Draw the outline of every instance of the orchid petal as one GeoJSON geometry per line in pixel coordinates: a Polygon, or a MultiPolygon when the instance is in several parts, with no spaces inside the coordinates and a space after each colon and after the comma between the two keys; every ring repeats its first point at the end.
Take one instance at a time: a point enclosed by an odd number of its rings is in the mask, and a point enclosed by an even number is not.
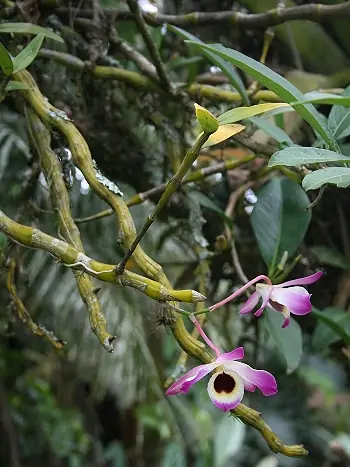
{"type": "Polygon", "coordinates": [[[256,288],[258,293],[262,298],[263,299],[261,307],[254,313],[254,316],[259,317],[267,306],[273,291],[273,286],[269,286],[264,284],[257,284],[256,288]]]}
{"type": "Polygon", "coordinates": [[[251,389],[246,388],[251,391],[253,385],[259,388],[265,396],[269,396],[273,395],[277,393],[277,384],[274,376],[270,373],[264,370],[256,370],[252,368],[248,365],[244,363],[234,361],[226,365],[232,371],[237,373],[242,379],[248,383],[251,389]]]}
{"type": "Polygon", "coordinates": [[[214,404],[220,409],[224,411],[227,411],[237,407],[243,398],[244,392],[244,387],[243,380],[234,372],[225,370],[220,372],[214,373],[209,380],[207,389],[209,396],[214,404]]]}
{"type": "Polygon", "coordinates": [[[284,322],[282,326],[282,328],[286,328],[289,325],[290,321],[290,310],[286,307],[284,307],[282,311],[282,313],[285,319],[284,322]]]}
{"type": "Polygon", "coordinates": [[[312,306],[310,300],[311,296],[305,288],[297,286],[285,289],[283,288],[274,288],[274,289],[271,295],[271,300],[276,302],[288,308],[291,313],[298,315],[303,315],[307,314],[311,312],[312,306]]]}
{"type": "Polygon", "coordinates": [[[315,282],[320,279],[323,274],[322,270],[317,272],[311,275],[305,277],[292,280],[284,282],[275,286],[275,288],[278,287],[285,287],[297,285],[306,285],[311,284],[315,282]]]}
{"type": "Polygon", "coordinates": [[[242,347],[240,347],[233,350],[233,351],[221,354],[217,359],[216,362],[224,363],[224,364],[229,361],[240,360],[244,358],[244,348],[242,347]]]}
{"type": "Polygon", "coordinates": [[[241,314],[245,314],[251,312],[259,302],[260,295],[259,293],[255,291],[247,300],[240,311],[238,312],[241,314]]]}
{"type": "Polygon", "coordinates": [[[173,385],[169,387],[165,394],[168,395],[174,395],[180,393],[187,393],[193,384],[194,384],[216,368],[216,367],[221,365],[215,361],[208,364],[198,366],[193,368],[184,375],[177,381],[173,385]]]}
{"type": "Polygon", "coordinates": [[[243,378],[243,382],[245,390],[249,391],[250,392],[255,392],[256,388],[257,387],[253,384],[244,379],[243,378]]]}

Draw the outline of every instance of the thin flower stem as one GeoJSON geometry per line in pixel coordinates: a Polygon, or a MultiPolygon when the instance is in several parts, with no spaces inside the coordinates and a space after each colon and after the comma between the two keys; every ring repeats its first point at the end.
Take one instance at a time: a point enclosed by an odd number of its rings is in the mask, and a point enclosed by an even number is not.
{"type": "Polygon", "coordinates": [[[189,317],[194,324],[200,335],[208,346],[215,352],[217,358],[218,357],[222,354],[221,353],[220,350],[215,346],[205,333],[197,319],[192,312],[189,317]]]}
{"type": "Polygon", "coordinates": [[[179,187],[185,175],[190,169],[197,158],[202,147],[209,138],[211,133],[207,132],[202,132],[193,145],[187,152],[178,170],[168,182],[164,191],[153,212],[149,215],[140,231],[129,247],[125,255],[122,260],[116,268],[117,274],[122,274],[129,258],[131,257],[138,246],[141,240],[148,230],[150,228],[169,199],[176,191],[179,187]]]}
{"type": "Polygon", "coordinates": [[[184,316],[190,317],[191,313],[178,307],[174,305],[170,302],[167,302],[168,306],[174,311],[184,316]]]}
{"type": "Polygon", "coordinates": [[[272,286],[272,284],[270,280],[267,276],[264,275],[260,275],[250,281],[242,287],[232,294],[221,301],[209,307],[209,311],[213,311],[229,302],[240,295],[247,289],[252,285],[261,280],[265,281],[267,284],[272,286]]]}
{"type": "Polygon", "coordinates": [[[206,308],[201,310],[191,313],[195,316],[208,313],[212,311],[211,310],[210,308],[206,308]]]}
{"type": "Polygon", "coordinates": [[[168,302],[168,304],[174,311],[179,313],[185,316],[190,317],[190,315],[194,315],[195,316],[208,313],[211,311],[209,308],[207,308],[193,312],[189,312],[185,310],[171,304],[171,302],[168,302]]]}

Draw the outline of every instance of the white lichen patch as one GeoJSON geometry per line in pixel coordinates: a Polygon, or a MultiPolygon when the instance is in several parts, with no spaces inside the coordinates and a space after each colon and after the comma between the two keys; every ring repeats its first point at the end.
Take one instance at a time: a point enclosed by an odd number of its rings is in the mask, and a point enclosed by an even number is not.
{"type": "Polygon", "coordinates": [[[171,299],[172,298],[171,295],[169,295],[168,291],[162,284],[159,290],[160,298],[160,299],[165,300],[171,299]]]}
{"type": "Polygon", "coordinates": [[[112,192],[122,197],[123,193],[114,182],[111,181],[102,174],[98,168],[96,163],[97,162],[93,161],[93,165],[95,170],[95,176],[98,181],[112,192]]]}
{"type": "Polygon", "coordinates": [[[88,268],[90,268],[91,260],[88,256],[81,252],[79,252],[77,256],[76,261],[77,263],[81,263],[87,267],[88,268]]]}
{"type": "Polygon", "coordinates": [[[49,116],[54,119],[57,120],[58,120],[62,119],[67,121],[71,121],[65,112],[61,110],[57,109],[55,111],[51,110],[49,112],[49,116]]]}

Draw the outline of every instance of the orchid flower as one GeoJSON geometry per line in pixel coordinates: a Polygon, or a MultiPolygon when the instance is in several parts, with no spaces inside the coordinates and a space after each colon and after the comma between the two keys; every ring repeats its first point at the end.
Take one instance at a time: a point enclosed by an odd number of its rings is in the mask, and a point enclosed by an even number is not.
{"type": "Polygon", "coordinates": [[[208,364],[200,365],[192,369],[183,376],[166,391],[166,395],[175,395],[181,393],[187,393],[191,387],[205,376],[214,370],[216,370],[209,380],[207,388],[209,396],[214,404],[221,410],[226,411],[233,409],[242,401],[245,390],[252,392],[258,387],[265,396],[270,396],[277,393],[277,384],[273,375],[264,370],[256,370],[244,363],[236,361],[244,358],[244,351],[243,347],[239,347],[228,353],[222,353],[208,338],[193,315],[192,319],[200,334],[208,345],[215,351],[217,358],[212,362],[208,364]]]}
{"type": "Polygon", "coordinates": [[[290,320],[290,314],[299,315],[305,315],[311,312],[312,308],[310,298],[311,296],[305,288],[299,286],[315,283],[323,274],[321,271],[309,276],[292,280],[275,285],[269,285],[260,283],[256,284],[256,291],[250,296],[241,310],[239,314],[245,314],[251,312],[256,307],[261,297],[262,301],[262,306],[253,314],[258,318],[266,307],[277,312],[281,312],[285,319],[282,328],[288,327],[290,320]]]}
{"type": "Polygon", "coordinates": [[[258,276],[250,281],[238,290],[223,300],[209,307],[209,311],[213,311],[227,303],[240,295],[247,289],[256,283],[256,290],[248,299],[243,307],[240,311],[241,315],[251,312],[257,305],[261,297],[262,303],[260,307],[254,314],[258,318],[266,307],[274,311],[281,312],[285,318],[282,328],[288,326],[290,319],[290,313],[297,315],[305,315],[312,311],[312,306],[310,300],[311,296],[304,287],[299,286],[315,283],[324,273],[320,271],[309,276],[292,280],[275,285],[273,285],[268,277],[263,275],[258,276]],[[267,284],[257,283],[262,280],[267,284]]]}

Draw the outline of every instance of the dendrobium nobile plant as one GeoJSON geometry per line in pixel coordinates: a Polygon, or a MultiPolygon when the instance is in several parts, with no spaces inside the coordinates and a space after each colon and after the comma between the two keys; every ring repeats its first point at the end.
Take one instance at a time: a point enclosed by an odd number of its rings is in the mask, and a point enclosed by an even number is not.
{"type": "MultiPolygon", "coordinates": [[[[152,214],[148,217],[138,236],[128,207],[139,202],[138,196],[129,200],[127,205],[119,189],[101,174],[94,164],[88,145],[72,121],[61,111],[53,106],[41,93],[32,75],[25,69],[31,61],[21,53],[17,61],[6,52],[7,67],[5,75],[12,78],[11,88],[24,90],[23,99],[27,107],[26,118],[32,144],[39,155],[41,169],[47,181],[54,209],[60,213],[59,224],[62,239],[55,238],[36,228],[19,224],[8,217],[0,209],[0,231],[18,244],[47,251],[63,265],[81,271],[86,274],[75,276],[80,294],[88,309],[92,329],[105,349],[112,353],[115,337],[108,333],[107,326],[91,277],[115,284],[134,288],[153,299],[169,303],[173,310],[189,317],[205,342],[215,354],[215,358],[185,332],[182,320],[178,320],[174,326],[173,332],[180,345],[192,356],[200,357],[203,364],[193,368],[168,387],[165,393],[169,396],[188,392],[193,385],[212,372],[208,385],[208,393],[215,406],[224,411],[231,411],[243,421],[260,431],[273,451],[296,457],[308,454],[303,446],[285,446],[265,423],[257,412],[241,403],[245,391],[252,392],[258,388],[265,397],[277,394],[277,382],[272,374],[262,369],[255,369],[241,361],[244,357],[243,346],[223,354],[208,338],[195,315],[213,312],[255,286],[255,290],[240,310],[240,314],[244,315],[253,311],[261,299],[261,306],[253,313],[258,318],[265,309],[282,315],[284,319],[280,332],[284,333],[290,324],[290,315],[305,315],[311,312],[310,293],[302,286],[311,284],[321,278],[323,272],[317,272],[309,276],[276,284],[265,275],[260,275],[223,300],[207,308],[190,313],[172,305],[172,301],[193,303],[206,300],[202,294],[192,290],[173,290],[168,279],[159,266],[143,250],[139,243],[162,209],[180,184],[190,182],[194,178],[183,178],[193,165],[201,149],[222,142],[244,130],[245,126],[237,123],[268,111],[282,111],[292,105],[324,140],[330,149],[315,156],[315,148],[308,148],[314,163],[343,161],[337,144],[322,120],[310,105],[306,106],[299,102],[305,97],[284,79],[254,60],[240,53],[215,44],[210,46],[197,41],[176,27],[173,31],[192,41],[192,48],[212,53],[249,73],[278,96],[281,102],[267,103],[232,109],[216,118],[207,110],[196,104],[196,115],[202,131],[187,152],[175,174],[163,190],[162,195],[152,214]],[[62,133],[71,152],[74,165],[80,169],[91,189],[102,199],[108,203],[118,219],[119,236],[127,253],[118,265],[103,264],[87,256],[70,210],[69,198],[50,146],[51,128],[62,133]],[[126,270],[127,261],[132,256],[142,275],[126,270]]],[[[44,329],[37,327],[26,312],[13,284],[15,269],[14,259],[10,264],[7,287],[17,307],[24,310],[25,319],[34,332],[43,336],[57,347],[64,345],[44,329]]],[[[283,149],[272,156],[269,163],[270,167],[281,165],[302,165],[309,160],[287,152],[293,148],[283,149]]],[[[304,189],[315,189],[325,183],[334,183],[331,178],[314,181],[313,174],[319,171],[324,175],[324,169],[307,174],[303,181],[304,189]]],[[[37,53],[44,37],[38,36],[35,43],[37,53]]],[[[343,167],[332,167],[327,170],[350,170],[343,167]]],[[[243,101],[249,103],[248,96],[243,92],[243,101]]],[[[94,67],[94,73],[98,76],[98,70],[94,67]]]]}
{"type": "MultiPolygon", "coordinates": [[[[264,370],[257,370],[244,363],[237,361],[244,358],[244,348],[240,347],[223,354],[211,341],[204,332],[193,312],[189,317],[206,343],[216,353],[216,358],[210,363],[194,367],[167,389],[166,395],[176,395],[182,393],[187,393],[192,386],[208,374],[214,372],[209,380],[207,389],[210,398],[216,407],[224,411],[229,411],[237,407],[242,401],[245,390],[253,392],[258,388],[264,396],[272,396],[278,392],[276,380],[272,374],[264,370]]],[[[289,325],[290,314],[305,315],[311,312],[312,308],[310,298],[311,296],[305,288],[300,286],[314,283],[323,275],[320,271],[309,276],[292,280],[279,284],[273,285],[268,277],[263,275],[257,276],[231,295],[200,313],[212,312],[240,295],[255,283],[256,290],[247,300],[240,313],[245,314],[251,312],[262,298],[262,305],[253,315],[260,317],[265,308],[281,313],[284,317],[283,329],[289,325]],[[265,284],[260,282],[264,280],[265,284]]]]}

